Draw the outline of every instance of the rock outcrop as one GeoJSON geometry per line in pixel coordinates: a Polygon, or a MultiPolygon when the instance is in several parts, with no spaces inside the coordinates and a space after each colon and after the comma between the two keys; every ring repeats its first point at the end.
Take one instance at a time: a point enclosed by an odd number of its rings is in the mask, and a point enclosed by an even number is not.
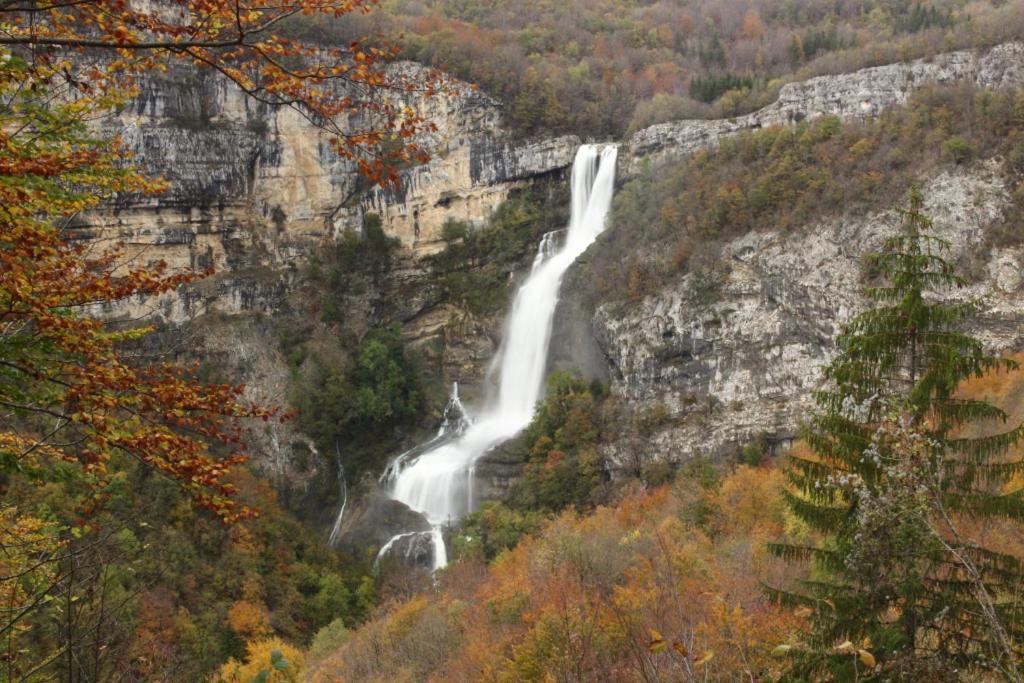
{"type": "MultiPolygon", "coordinates": [[[[291,271],[316,245],[348,231],[359,231],[367,211],[381,215],[385,232],[419,255],[439,249],[442,226],[449,218],[480,226],[513,190],[570,165],[579,140],[571,136],[538,142],[515,142],[501,126],[499,103],[458,82],[442,95],[408,94],[402,102],[424,114],[436,127],[416,140],[433,155],[431,162],[402,171],[399,188],[367,188],[352,161],[339,157],[331,148],[328,135],[297,110],[257,104],[223,78],[211,75],[189,78],[179,77],[154,77],[141,83],[140,93],[119,115],[101,123],[104,135],[117,134],[145,172],[168,181],[168,190],[161,195],[121,197],[103,210],[86,216],[77,227],[79,239],[124,244],[133,262],[165,261],[171,268],[216,269],[219,274],[205,285],[152,301],[123,301],[100,312],[109,317],[148,317],[178,324],[208,312],[271,312],[279,305],[291,271]]],[[[414,78],[425,68],[408,62],[393,66],[414,78]]]]}
{"type": "MultiPolygon", "coordinates": [[[[610,363],[615,391],[637,406],[664,405],[667,421],[648,445],[646,457],[681,461],[700,453],[711,455],[731,450],[762,434],[771,442],[787,443],[812,404],[811,394],[820,381],[820,369],[834,356],[834,338],[840,325],[862,309],[860,270],[863,254],[876,249],[899,226],[896,212],[846,217],[793,232],[752,232],[729,242],[723,250],[724,267],[710,297],[707,283],[695,283],[696,274],[688,273],[669,288],[637,304],[601,306],[594,317],[596,336],[610,363]]],[[[992,249],[985,245],[984,228],[1000,218],[1010,199],[997,163],[979,162],[976,166],[945,171],[924,183],[925,210],[934,218],[936,234],[952,243],[951,259],[969,262],[986,255],[972,266],[976,283],[951,295],[961,299],[980,299],[985,303],[973,330],[994,351],[1024,348],[1023,248],[992,249]]],[[[619,464],[634,455],[611,449],[608,454],[619,464]]]]}
{"type": "MultiPolygon", "coordinates": [[[[580,139],[570,136],[538,141],[516,141],[500,125],[500,103],[463,84],[455,83],[449,93],[431,96],[408,94],[402,102],[427,115],[437,128],[417,140],[433,154],[431,162],[402,171],[399,188],[366,188],[352,162],[333,153],[326,134],[296,110],[257,104],[220,76],[176,76],[144,79],[138,96],[116,117],[103,123],[105,134],[118,134],[145,170],[168,181],[168,192],[154,197],[123,197],[103,211],[85,217],[79,228],[82,239],[125,243],[134,262],[164,260],[172,267],[215,268],[220,275],[201,286],[155,301],[124,301],[101,312],[105,315],[181,322],[209,312],[274,311],[288,287],[290,274],[317,243],[360,228],[367,211],[381,215],[385,231],[419,256],[437,251],[444,222],[455,219],[479,226],[515,189],[569,167],[580,139]]],[[[784,85],[776,102],[752,114],[726,120],[674,122],[652,126],[631,136],[620,155],[620,178],[635,175],[644,164],[661,164],[713,145],[726,134],[831,114],[846,118],[871,116],[904,100],[923,83],[965,80],[990,88],[1024,84],[1024,43],[1009,43],[984,51],[959,51],[905,64],[887,65],[784,85]]],[[[414,78],[424,67],[402,62],[392,67],[414,78]]]]}
{"type": "Polygon", "coordinates": [[[852,73],[818,77],[784,85],[774,103],[750,114],[723,120],[687,120],[654,125],[638,132],[629,139],[620,158],[620,167],[624,176],[636,175],[644,163],[658,165],[715,145],[721,137],[742,131],[795,123],[825,115],[834,115],[846,120],[876,116],[887,108],[904,103],[914,91],[929,83],[970,82],[982,88],[1003,89],[1024,85],[1024,43],[1014,42],[997,46],[989,50],[967,50],[941,54],[930,58],[863,69],[852,73]]]}
{"type": "MultiPolygon", "coordinates": [[[[125,242],[134,261],[164,260],[174,267],[217,268],[216,277],[158,300],[123,301],[100,312],[107,317],[153,318],[175,324],[209,313],[275,313],[285,301],[315,245],[360,228],[366,212],[380,214],[386,234],[399,238],[405,250],[390,278],[393,291],[405,293],[396,304],[408,340],[423,347],[460,326],[458,353],[445,361],[446,382],[482,372],[494,347],[493,325],[457,322],[461,311],[422,285],[425,270],[418,258],[437,249],[443,225],[449,218],[480,225],[509,194],[541,179],[556,181],[570,164],[579,140],[570,136],[541,141],[516,141],[500,126],[500,104],[472,89],[457,87],[451,96],[410,96],[409,104],[428,114],[438,128],[420,140],[434,155],[430,163],[404,170],[400,189],[366,188],[351,162],[334,155],[324,133],[295,111],[258,106],[221,78],[188,79],[155,77],[143,83],[140,95],[104,129],[120,135],[145,169],[170,181],[170,191],[158,197],[122,197],[105,211],[86,217],[78,228],[81,239],[125,242]]],[[[702,300],[690,278],[630,309],[603,306],[590,321],[588,310],[569,307],[553,344],[556,364],[574,364],[584,352],[593,375],[603,374],[605,361],[615,389],[638,407],[664,403],[669,421],[646,447],[652,455],[681,459],[698,452],[719,452],[763,432],[780,443],[791,437],[823,364],[830,358],[836,327],[861,305],[857,295],[857,260],[895,225],[891,216],[865,216],[809,228],[799,236],[768,231],[741,237],[728,245],[723,278],[714,300],[702,300]]],[[[749,115],[721,121],[682,121],[651,126],[623,143],[619,178],[635,176],[646,165],[664,164],[715,144],[729,134],[831,114],[844,118],[864,118],[905,101],[914,90],[928,83],[962,80],[998,88],[1024,85],[1024,43],[1010,43],[983,51],[964,51],[784,85],[775,103],[749,115]]],[[[931,179],[926,189],[939,226],[965,255],[980,243],[982,230],[1009,200],[1000,177],[985,165],[931,179]]],[[[991,293],[989,314],[1005,322],[1020,314],[1021,253],[1006,249],[991,255],[975,293],[991,293]]],[[[505,488],[514,465],[496,454],[485,485],[497,495],[505,488]]],[[[1022,343],[1014,325],[1001,321],[988,336],[992,348],[1012,348],[1022,343]]],[[[272,395],[280,397],[281,369],[264,373],[276,377],[272,395]]],[[[402,63],[394,68],[414,71],[423,67],[402,63]]],[[[612,460],[625,458],[611,448],[612,460]]]]}
{"type": "MultiPolygon", "coordinates": [[[[429,537],[430,526],[423,516],[399,502],[378,493],[372,493],[352,509],[343,521],[339,537],[345,547],[357,553],[366,548],[375,547],[379,550],[398,535],[404,533],[408,534],[408,541],[402,544],[403,550],[413,551],[419,544],[412,545],[413,539],[423,533],[429,537]]],[[[429,557],[429,538],[428,539],[428,559],[429,557]]]]}

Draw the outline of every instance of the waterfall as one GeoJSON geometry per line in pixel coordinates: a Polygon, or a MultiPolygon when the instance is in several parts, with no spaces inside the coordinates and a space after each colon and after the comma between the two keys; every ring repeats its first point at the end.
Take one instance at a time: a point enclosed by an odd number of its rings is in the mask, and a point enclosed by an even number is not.
{"type": "Polygon", "coordinates": [[[337,516],[331,530],[328,541],[328,545],[333,547],[337,541],[341,528],[347,503],[347,484],[344,472],[344,467],[341,465],[339,456],[339,478],[342,502],[337,516]]]}
{"type": "MultiPolygon", "coordinates": [[[[446,566],[447,554],[441,531],[443,525],[457,520],[472,509],[472,479],[476,460],[491,449],[514,436],[530,423],[543,390],[549,343],[561,281],[568,268],[595,240],[604,229],[613,194],[617,148],[583,145],[577,152],[571,174],[572,203],[570,224],[567,229],[548,233],[541,241],[530,274],[517,293],[507,319],[503,341],[491,367],[497,374],[497,390],[476,420],[468,421],[455,388],[449,406],[455,405],[461,411],[460,428],[453,436],[447,418],[438,436],[423,446],[401,455],[392,462],[382,479],[389,486],[392,497],[424,515],[433,528],[434,569],[446,566]]],[[[381,552],[382,556],[391,545],[390,541],[381,552]]]]}

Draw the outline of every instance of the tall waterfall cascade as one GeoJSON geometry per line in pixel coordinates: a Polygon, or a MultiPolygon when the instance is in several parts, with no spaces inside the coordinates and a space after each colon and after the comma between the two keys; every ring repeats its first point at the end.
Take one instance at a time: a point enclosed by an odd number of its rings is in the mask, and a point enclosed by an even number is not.
{"type": "MultiPolygon", "coordinates": [[[[431,525],[434,569],[447,565],[447,554],[441,529],[474,509],[473,490],[474,465],[481,456],[517,434],[530,423],[543,391],[550,339],[562,278],[570,266],[596,239],[605,228],[613,194],[617,148],[613,146],[582,145],[577,152],[571,174],[571,220],[567,229],[546,234],[540,244],[529,275],[518,291],[506,321],[504,337],[491,367],[497,378],[497,385],[477,417],[471,419],[462,405],[455,385],[449,409],[456,405],[459,415],[450,417],[446,409],[445,423],[437,436],[427,444],[396,457],[382,478],[392,497],[423,515],[431,525]],[[456,429],[451,420],[458,419],[456,429]]],[[[381,556],[398,540],[397,536],[381,550],[381,556]]]]}

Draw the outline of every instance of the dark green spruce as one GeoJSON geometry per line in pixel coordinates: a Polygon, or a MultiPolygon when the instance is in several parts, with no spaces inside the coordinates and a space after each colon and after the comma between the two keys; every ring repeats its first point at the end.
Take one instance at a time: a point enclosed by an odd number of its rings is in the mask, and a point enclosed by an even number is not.
{"type": "Polygon", "coordinates": [[[914,189],[900,229],[868,263],[875,284],[864,291],[870,308],[845,325],[837,340],[838,355],[824,371],[827,388],[815,394],[817,409],[802,434],[811,453],[790,457],[788,502],[794,515],[806,525],[808,541],[803,545],[777,544],[770,550],[789,561],[811,563],[808,577],[792,587],[768,589],[777,600],[809,612],[811,629],[805,642],[789,650],[794,680],[954,680],[968,672],[987,672],[1017,681],[1024,622],[1021,604],[1022,566],[1017,559],[961,539],[959,527],[983,528],[1003,518],[1024,519],[1022,488],[1011,483],[1024,464],[1014,447],[1023,436],[1020,424],[1007,428],[1008,415],[989,402],[964,398],[956,392],[963,380],[1017,367],[1012,360],[987,355],[980,341],[962,331],[978,305],[941,298],[966,284],[946,258],[950,244],[931,233],[931,220],[923,213],[921,194],[914,189]]]}

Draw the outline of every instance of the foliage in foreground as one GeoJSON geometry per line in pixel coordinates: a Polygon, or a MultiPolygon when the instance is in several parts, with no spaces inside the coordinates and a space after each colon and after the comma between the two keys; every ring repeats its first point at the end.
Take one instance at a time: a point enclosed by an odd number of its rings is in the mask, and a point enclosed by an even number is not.
{"type": "Polygon", "coordinates": [[[981,341],[960,331],[976,309],[973,303],[940,298],[965,285],[944,256],[950,245],[933,235],[918,192],[913,190],[901,230],[872,258],[880,283],[865,290],[870,308],[845,325],[837,341],[840,353],[824,372],[830,386],[816,394],[817,409],[804,435],[811,450],[793,457],[786,498],[793,514],[823,537],[819,544],[776,544],[772,548],[786,559],[812,559],[817,574],[793,591],[775,592],[782,603],[801,607],[811,615],[813,627],[804,646],[793,651],[797,672],[804,677],[853,680],[879,667],[890,677],[917,679],[987,671],[1019,681],[1019,645],[1024,637],[1024,610],[1020,601],[1024,572],[1021,556],[965,535],[970,527],[1024,521],[1024,488],[1018,476],[1024,469],[1024,460],[1015,448],[1023,435],[1020,423],[1003,426],[1009,415],[988,400],[967,397],[957,391],[963,381],[1017,368],[1015,361],[986,355],[981,341]],[[985,433],[966,434],[966,426],[986,425],[985,433]]]}
{"type": "Polygon", "coordinates": [[[244,641],[277,633],[294,637],[340,617],[351,618],[368,607],[373,581],[354,586],[332,555],[311,549],[306,538],[276,506],[273,497],[241,469],[243,419],[271,417],[271,411],[245,402],[242,387],[199,382],[194,369],[143,360],[125,349],[151,330],[114,327],[92,317],[100,307],[166,294],[201,274],[168,272],[164,264],[142,265],[138,254],[71,241],[72,229],[104,202],[158,192],[163,184],[138,175],[115,141],[95,139],[93,123],[129,102],[137,75],[178,65],[215,71],[264,104],[295,107],[330,133],[333,152],[354,162],[372,181],[394,181],[394,165],[424,156],[411,137],[432,126],[408,108],[376,95],[383,86],[430,92],[434,85],[391,76],[383,67],[392,51],[355,42],[329,49],[285,39],[272,29],[295,14],[322,14],[335,20],[368,7],[363,0],[312,3],[184,2],[168,8],[104,0],[40,5],[5,5],[0,40],[0,495],[0,595],[5,603],[0,615],[0,678],[7,680],[198,680],[232,654],[241,656],[244,641]],[[365,128],[342,130],[334,120],[361,118],[365,128]],[[256,522],[252,501],[264,504],[267,517],[256,522]],[[197,515],[193,506],[209,511],[218,522],[197,515]],[[248,519],[250,526],[223,527],[248,519]]]}
{"type": "Polygon", "coordinates": [[[797,626],[799,619],[773,608],[761,593],[758,576],[780,581],[785,567],[766,552],[765,543],[795,526],[783,502],[784,477],[776,469],[741,467],[706,489],[695,479],[682,477],[674,486],[625,496],[614,508],[600,507],[585,517],[566,511],[487,566],[471,559],[453,565],[440,578],[439,591],[403,601],[350,634],[338,650],[308,665],[312,681],[427,680],[431,681],[658,680],[732,680],[777,674],[782,664],[770,654],[797,626]]]}

